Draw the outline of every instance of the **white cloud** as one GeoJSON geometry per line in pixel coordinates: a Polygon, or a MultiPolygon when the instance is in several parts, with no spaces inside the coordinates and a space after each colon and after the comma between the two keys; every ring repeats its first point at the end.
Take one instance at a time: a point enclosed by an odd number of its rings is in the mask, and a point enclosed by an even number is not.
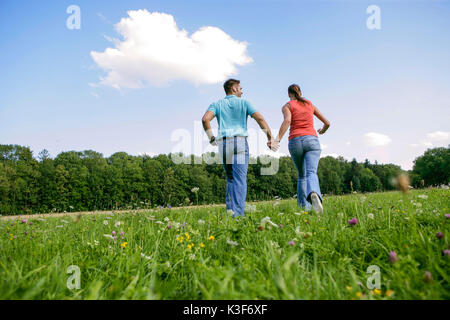
{"type": "Polygon", "coordinates": [[[351,142],[349,141],[345,143],[347,144],[345,145],[350,146],[351,144],[351,142]]]}
{"type": "Polygon", "coordinates": [[[102,20],[103,21],[107,23],[111,24],[111,23],[103,14],[99,12],[98,14],[97,12],[97,16],[101,18],[102,20]]]}
{"type": "Polygon", "coordinates": [[[430,133],[427,134],[427,138],[431,140],[442,141],[448,140],[450,136],[450,132],[445,132],[438,131],[430,133]]]}
{"type": "Polygon", "coordinates": [[[410,146],[415,147],[433,147],[433,145],[430,141],[424,140],[423,139],[418,142],[420,143],[416,143],[410,144],[410,146]]]}
{"type": "Polygon", "coordinates": [[[154,157],[158,155],[157,153],[153,152],[142,152],[137,154],[140,156],[145,156],[154,157]]]}
{"type": "Polygon", "coordinates": [[[386,146],[387,145],[392,141],[387,135],[382,134],[373,132],[369,132],[364,135],[364,139],[367,144],[372,147],[386,146]]]}
{"type": "Polygon", "coordinates": [[[187,80],[197,85],[218,83],[237,73],[237,66],[241,66],[254,61],[247,54],[247,43],[235,40],[219,28],[210,26],[202,27],[190,36],[187,31],[178,27],[172,15],[144,10],[128,11],[128,17],[122,19],[115,26],[116,31],[123,37],[123,41],[112,39],[114,48],[107,47],[104,52],[91,51],[91,56],[98,66],[107,71],[106,77],[100,77],[100,84],[117,88],[140,88],[147,84],[159,86],[166,84],[174,80],[187,80]]]}
{"type": "Polygon", "coordinates": [[[449,140],[450,136],[450,132],[447,132],[438,131],[430,133],[426,134],[427,138],[428,139],[422,139],[417,143],[408,144],[412,147],[425,147],[430,148],[436,145],[436,146],[441,144],[438,142],[443,142],[449,140]],[[435,143],[431,142],[435,140],[435,143]]]}
{"type": "Polygon", "coordinates": [[[327,148],[329,146],[325,144],[319,144],[321,145],[321,149],[323,150],[327,148]]]}
{"type": "Polygon", "coordinates": [[[330,156],[334,158],[338,158],[339,156],[338,154],[334,153],[328,153],[324,154],[321,154],[320,158],[321,156],[321,158],[325,157],[330,156]]]}

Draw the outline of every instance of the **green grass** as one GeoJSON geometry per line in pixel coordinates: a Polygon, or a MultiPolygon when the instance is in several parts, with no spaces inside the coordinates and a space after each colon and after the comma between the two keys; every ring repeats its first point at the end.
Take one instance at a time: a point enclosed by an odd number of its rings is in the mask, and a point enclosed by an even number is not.
{"type": "Polygon", "coordinates": [[[298,209],[295,200],[256,203],[256,212],[248,212],[245,218],[233,219],[220,207],[165,209],[144,213],[138,213],[83,216],[77,224],[72,217],[30,219],[25,223],[0,220],[0,299],[450,299],[449,275],[450,257],[442,254],[443,249],[449,249],[450,219],[446,219],[445,214],[450,213],[449,189],[412,190],[407,196],[396,192],[326,197],[324,201],[325,213],[320,217],[313,213],[306,213],[298,209]],[[371,291],[366,286],[368,275],[367,268],[371,265],[378,265],[381,271],[381,291],[371,291]],[[66,268],[75,264],[81,269],[81,289],[68,290],[66,283],[69,275],[66,268]],[[280,227],[272,227],[267,223],[263,231],[257,230],[262,218],[267,216],[280,227]],[[397,252],[398,262],[389,262],[389,251],[397,252]],[[360,221],[356,226],[350,226],[347,221],[355,217],[360,221]],[[432,282],[424,280],[425,271],[431,272],[432,282]],[[117,241],[103,235],[111,235],[114,230],[118,235],[117,241]],[[435,236],[440,230],[444,236],[441,240],[435,236]],[[119,235],[124,231],[124,239],[119,235]]]}

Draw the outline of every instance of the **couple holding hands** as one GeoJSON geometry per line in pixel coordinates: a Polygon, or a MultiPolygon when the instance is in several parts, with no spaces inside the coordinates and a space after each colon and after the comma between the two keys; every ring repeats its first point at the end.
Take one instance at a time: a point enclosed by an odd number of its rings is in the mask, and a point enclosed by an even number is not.
{"type": "Polygon", "coordinates": [[[202,118],[203,127],[207,134],[211,144],[219,147],[219,155],[226,173],[227,180],[226,193],[226,209],[233,211],[233,217],[244,216],[244,210],[247,191],[247,174],[249,158],[247,123],[247,117],[251,116],[266,134],[268,139],[267,145],[272,151],[277,151],[284,135],[289,127],[288,148],[292,159],[298,171],[297,192],[297,203],[305,210],[313,210],[319,213],[323,213],[322,198],[317,172],[321,149],[317,133],[324,134],[331,124],[310,101],[303,98],[300,87],[294,83],[288,87],[288,95],[290,100],[282,108],[284,119],[276,138],[274,138],[263,116],[254,108],[250,102],[242,98],[242,88],[239,80],[229,79],[224,84],[226,97],[211,104],[202,118]],[[218,134],[216,138],[212,133],[210,122],[216,116],[218,125],[218,134]],[[323,122],[324,126],[316,132],[314,128],[314,122],[313,115],[323,122]]]}

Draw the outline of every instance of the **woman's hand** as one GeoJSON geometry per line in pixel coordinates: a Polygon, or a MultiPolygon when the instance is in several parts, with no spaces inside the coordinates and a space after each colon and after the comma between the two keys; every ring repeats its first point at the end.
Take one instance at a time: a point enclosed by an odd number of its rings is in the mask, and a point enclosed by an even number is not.
{"type": "Polygon", "coordinates": [[[267,142],[267,145],[272,151],[277,152],[278,150],[280,145],[280,141],[276,139],[276,140],[271,139],[271,140],[267,142]]]}
{"type": "Polygon", "coordinates": [[[317,130],[318,133],[322,135],[323,134],[327,131],[329,126],[324,126],[324,127],[317,130]]]}

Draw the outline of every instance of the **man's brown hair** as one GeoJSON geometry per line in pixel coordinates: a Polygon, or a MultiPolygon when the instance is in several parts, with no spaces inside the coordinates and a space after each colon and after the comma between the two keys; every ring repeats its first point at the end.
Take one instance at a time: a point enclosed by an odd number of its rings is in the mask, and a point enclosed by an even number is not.
{"type": "Polygon", "coordinates": [[[230,79],[226,81],[223,86],[224,86],[225,93],[228,94],[232,92],[232,87],[236,84],[240,84],[240,81],[235,79],[230,79]]]}

